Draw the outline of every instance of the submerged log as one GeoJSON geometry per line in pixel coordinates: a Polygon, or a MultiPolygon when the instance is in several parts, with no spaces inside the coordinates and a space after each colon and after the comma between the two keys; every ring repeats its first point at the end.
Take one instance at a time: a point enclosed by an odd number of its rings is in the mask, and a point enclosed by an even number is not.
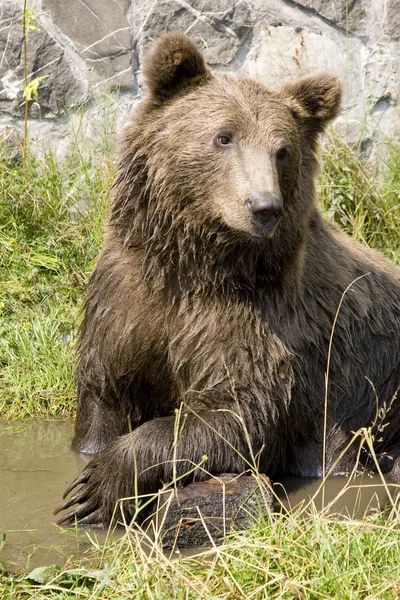
{"type": "Polygon", "coordinates": [[[235,530],[248,529],[254,520],[263,516],[272,508],[274,499],[269,478],[262,475],[257,477],[232,474],[224,474],[201,482],[194,482],[186,486],[161,495],[159,500],[157,509],[152,518],[152,526],[161,537],[164,548],[176,547],[181,548],[209,546],[214,542],[221,543],[226,535],[235,530]]]}

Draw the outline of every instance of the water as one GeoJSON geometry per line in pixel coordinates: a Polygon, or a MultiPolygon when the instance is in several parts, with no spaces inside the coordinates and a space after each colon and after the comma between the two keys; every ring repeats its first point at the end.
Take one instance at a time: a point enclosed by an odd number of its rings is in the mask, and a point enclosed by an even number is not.
{"type": "Polygon", "coordinates": [[[325,493],[323,494],[321,488],[321,478],[311,478],[289,477],[274,485],[275,491],[279,497],[282,504],[286,509],[294,509],[300,505],[304,507],[311,499],[312,510],[320,511],[325,507],[330,515],[338,514],[355,519],[360,518],[367,514],[381,509],[388,501],[388,494],[380,476],[364,473],[357,476],[350,481],[347,477],[338,476],[332,477],[325,483],[325,493]]]}
{"type": "MultiPolygon", "coordinates": [[[[71,421],[31,421],[15,424],[0,424],[0,454],[1,458],[0,477],[0,548],[3,531],[6,536],[6,541],[0,553],[0,565],[12,573],[52,564],[65,565],[70,557],[90,559],[92,546],[87,535],[95,537],[101,542],[105,540],[107,533],[101,530],[89,531],[82,529],[62,529],[55,525],[53,510],[60,504],[63,492],[84,466],[85,460],[70,449],[73,426],[71,421]]],[[[386,500],[386,494],[380,478],[363,475],[355,485],[342,494],[343,489],[347,482],[346,478],[336,477],[328,481],[325,493],[324,506],[338,497],[330,511],[344,513],[352,517],[360,517],[369,509],[379,508],[386,500]]],[[[286,507],[293,507],[314,495],[320,484],[320,480],[291,477],[274,486],[286,507]]],[[[314,503],[321,509],[322,499],[320,493],[314,503]]]]}
{"type": "Polygon", "coordinates": [[[0,536],[5,533],[6,541],[0,553],[0,563],[2,567],[13,572],[50,564],[65,564],[70,556],[84,555],[91,546],[86,532],[82,530],[77,536],[74,531],[62,530],[55,525],[52,513],[61,500],[63,492],[69,483],[83,467],[85,462],[81,457],[71,451],[70,444],[73,426],[72,422],[49,421],[45,422],[31,420],[16,425],[0,424],[0,454],[1,458],[0,477],[0,536]]]}

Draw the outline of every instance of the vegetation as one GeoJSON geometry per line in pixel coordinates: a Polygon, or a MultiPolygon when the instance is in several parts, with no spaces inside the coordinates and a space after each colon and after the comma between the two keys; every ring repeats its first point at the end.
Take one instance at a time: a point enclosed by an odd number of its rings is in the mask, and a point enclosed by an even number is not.
{"type": "MultiPolygon", "coordinates": [[[[61,164],[49,150],[40,159],[29,152],[24,160],[8,158],[9,148],[4,147],[0,155],[0,388],[0,416],[4,418],[22,418],[28,416],[51,416],[71,414],[74,409],[73,376],[73,348],[83,290],[101,243],[105,208],[108,202],[114,169],[111,147],[105,148],[94,143],[83,153],[78,142],[71,147],[68,158],[61,164]]],[[[78,125],[77,141],[81,138],[82,131],[78,125]]]]}
{"type": "Polygon", "coordinates": [[[40,568],[16,580],[4,575],[0,582],[7,591],[4,597],[11,600],[44,599],[86,599],[119,600],[131,598],[138,600],[166,600],[279,599],[396,600],[400,594],[399,531],[395,520],[376,516],[359,521],[331,519],[313,511],[306,520],[297,512],[287,515],[275,515],[260,522],[250,531],[234,535],[224,546],[201,552],[193,557],[167,556],[156,544],[145,554],[138,535],[134,531],[99,551],[99,568],[88,570],[77,566],[64,569],[56,567],[40,568]]]}
{"type": "MultiPolygon", "coordinates": [[[[16,157],[5,146],[0,152],[0,414],[3,419],[20,419],[27,416],[63,416],[73,414],[75,401],[73,388],[74,342],[80,317],[80,306],[84,287],[101,244],[104,214],[108,203],[115,169],[112,134],[92,142],[78,115],[75,120],[77,135],[66,157],[60,162],[50,150],[36,156],[28,151],[24,161],[20,152],[16,157]]],[[[292,598],[311,599],[320,598],[393,600],[400,597],[399,528],[395,510],[384,516],[375,514],[358,521],[343,518],[333,519],[314,509],[306,519],[300,511],[265,518],[250,531],[236,534],[223,546],[190,558],[166,556],[155,543],[146,554],[139,542],[140,532],[134,531],[98,549],[98,562],[92,571],[72,562],[65,568],[47,567],[16,578],[4,573],[0,577],[0,599],[51,598],[153,599],[292,598]]],[[[397,145],[391,145],[387,159],[380,166],[363,164],[354,150],[332,133],[323,154],[320,193],[324,211],[350,234],[400,263],[400,154],[397,145]]],[[[110,116],[102,114],[110,129],[110,116]]]]}
{"type": "Polygon", "coordinates": [[[331,130],[324,148],[320,181],[320,196],[324,210],[327,216],[336,222],[351,236],[363,243],[382,252],[389,258],[400,264],[400,153],[398,144],[389,143],[387,158],[376,164],[366,165],[360,158],[356,150],[350,146],[331,130]]]}

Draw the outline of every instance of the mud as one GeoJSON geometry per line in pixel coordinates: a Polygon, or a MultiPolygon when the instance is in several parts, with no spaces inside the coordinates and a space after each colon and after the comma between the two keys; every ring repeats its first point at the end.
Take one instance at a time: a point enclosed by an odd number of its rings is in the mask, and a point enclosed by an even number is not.
{"type": "MultiPolygon", "coordinates": [[[[9,571],[17,572],[51,564],[65,565],[70,558],[93,559],[92,546],[88,534],[102,543],[106,540],[107,532],[100,530],[62,529],[55,525],[53,510],[59,505],[64,491],[70,482],[83,468],[85,460],[70,449],[73,423],[56,421],[32,421],[15,424],[0,423],[0,567],[9,571]],[[4,545],[1,539],[5,534],[4,545]]],[[[362,516],[366,511],[379,509],[387,500],[385,489],[379,477],[365,474],[343,492],[348,482],[346,478],[336,477],[328,481],[323,500],[320,492],[314,500],[315,505],[319,510],[323,503],[325,507],[337,499],[330,507],[330,512],[345,514],[355,518],[362,516]]],[[[321,481],[317,479],[305,479],[292,477],[274,486],[284,505],[292,508],[302,502],[307,502],[317,491],[321,481]]]]}

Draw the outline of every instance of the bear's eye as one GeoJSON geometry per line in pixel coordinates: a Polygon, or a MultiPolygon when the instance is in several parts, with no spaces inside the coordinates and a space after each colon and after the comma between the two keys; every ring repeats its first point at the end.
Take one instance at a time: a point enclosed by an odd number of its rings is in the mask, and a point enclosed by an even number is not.
{"type": "Polygon", "coordinates": [[[281,148],[276,152],[276,157],[277,161],[282,163],[283,162],[286,160],[289,154],[289,151],[287,147],[286,146],[281,148]]]}
{"type": "Polygon", "coordinates": [[[228,133],[224,133],[216,136],[216,142],[217,146],[219,146],[223,147],[231,145],[233,142],[233,135],[228,133]]]}

